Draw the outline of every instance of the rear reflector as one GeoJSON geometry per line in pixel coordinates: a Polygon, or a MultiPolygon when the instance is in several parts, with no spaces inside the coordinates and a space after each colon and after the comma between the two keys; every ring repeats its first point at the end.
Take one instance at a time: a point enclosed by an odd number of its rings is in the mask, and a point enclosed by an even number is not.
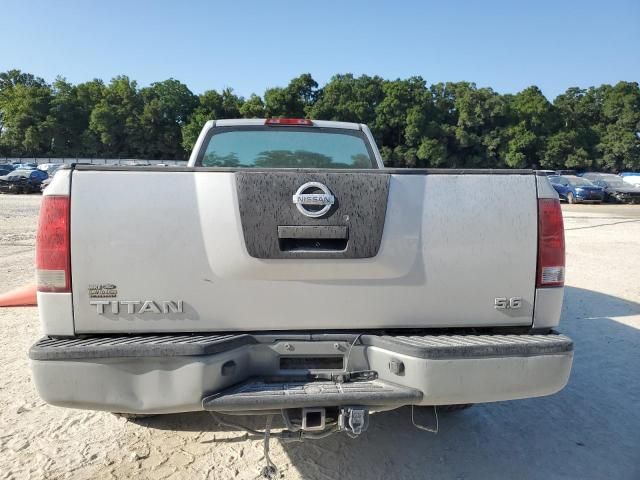
{"type": "Polygon", "coordinates": [[[270,118],[265,120],[265,125],[274,125],[297,126],[313,126],[313,122],[311,120],[307,119],[282,118],[270,118]]]}
{"type": "Polygon", "coordinates": [[[536,285],[538,288],[545,287],[558,287],[564,285],[565,262],[565,248],[563,218],[559,200],[555,199],[538,199],[538,254],[537,277],[536,285]]]}
{"type": "Polygon", "coordinates": [[[70,210],[70,200],[68,196],[45,195],[42,199],[36,238],[36,276],[37,290],[43,292],[71,292],[70,266],[70,224],[69,220],[70,210]]]}

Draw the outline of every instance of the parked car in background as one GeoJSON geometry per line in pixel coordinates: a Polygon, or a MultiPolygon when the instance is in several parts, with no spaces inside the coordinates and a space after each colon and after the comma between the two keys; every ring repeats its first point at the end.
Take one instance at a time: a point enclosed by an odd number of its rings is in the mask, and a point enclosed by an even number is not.
{"type": "Polygon", "coordinates": [[[7,164],[2,164],[4,165],[0,165],[0,176],[3,176],[9,173],[14,170],[14,169],[13,165],[7,164]]]}
{"type": "Polygon", "coordinates": [[[625,182],[630,184],[635,187],[640,188],[640,173],[634,172],[624,172],[620,174],[620,176],[625,182]]]}
{"type": "Polygon", "coordinates": [[[11,193],[15,194],[28,193],[34,193],[40,191],[41,182],[37,181],[25,176],[18,176],[9,174],[9,175],[0,176],[0,193],[11,193]]]}
{"type": "Polygon", "coordinates": [[[14,177],[10,178],[6,175],[2,175],[4,176],[0,176],[0,193],[9,193],[16,194],[23,193],[28,180],[23,177],[14,177]]]}
{"type": "Polygon", "coordinates": [[[553,187],[559,194],[561,200],[564,200],[571,204],[576,203],[598,203],[602,202],[604,195],[604,188],[595,185],[586,178],[570,175],[556,175],[548,177],[553,187]]]}
{"type": "Polygon", "coordinates": [[[42,182],[48,178],[48,174],[46,172],[36,169],[30,169],[22,168],[14,170],[3,176],[0,176],[1,185],[0,186],[0,192],[7,193],[29,193],[40,192],[42,182]]]}
{"type": "Polygon", "coordinates": [[[40,190],[43,191],[44,191],[46,187],[50,184],[58,170],[58,168],[56,168],[54,172],[49,174],[48,178],[42,181],[40,185],[40,190]]]}
{"type": "Polygon", "coordinates": [[[23,169],[37,169],[38,165],[35,163],[13,163],[12,165],[14,169],[14,170],[23,169]]]}
{"type": "Polygon", "coordinates": [[[555,173],[556,175],[563,176],[577,176],[577,172],[574,170],[556,170],[555,173]]]}
{"type": "Polygon", "coordinates": [[[604,173],[594,173],[590,172],[584,174],[582,178],[586,178],[597,186],[604,188],[604,201],[619,203],[640,203],[640,188],[634,186],[624,181],[622,177],[614,174],[604,173]]]}
{"type": "Polygon", "coordinates": [[[48,174],[45,172],[36,168],[32,169],[24,168],[14,169],[8,176],[20,176],[29,178],[36,181],[41,182],[47,178],[48,178],[48,174]]]}
{"type": "Polygon", "coordinates": [[[54,172],[64,164],[60,163],[43,163],[45,164],[41,164],[36,167],[40,170],[47,172],[50,177],[54,172]]]}

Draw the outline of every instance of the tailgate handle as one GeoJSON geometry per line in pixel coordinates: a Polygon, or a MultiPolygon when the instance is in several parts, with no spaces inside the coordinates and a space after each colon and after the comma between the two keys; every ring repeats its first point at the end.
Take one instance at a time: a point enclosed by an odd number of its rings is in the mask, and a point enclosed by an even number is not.
{"type": "Polygon", "coordinates": [[[278,226],[278,238],[283,239],[348,239],[348,230],[346,226],[278,226]]]}
{"type": "Polygon", "coordinates": [[[278,234],[279,246],[281,251],[301,251],[330,252],[343,251],[346,249],[348,240],[348,230],[347,226],[317,226],[278,226],[278,234]]]}

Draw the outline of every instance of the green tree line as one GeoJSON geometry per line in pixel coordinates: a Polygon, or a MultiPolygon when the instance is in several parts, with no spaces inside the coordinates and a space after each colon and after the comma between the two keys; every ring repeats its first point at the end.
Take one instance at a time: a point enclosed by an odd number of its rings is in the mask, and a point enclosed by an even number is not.
{"type": "Polygon", "coordinates": [[[141,88],[127,76],[117,76],[107,84],[98,79],[74,85],[59,76],[51,85],[41,78],[16,70],[0,73],[0,156],[65,157],[120,157],[150,159],[186,159],[203,125],[207,120],[229,118],[300,117],[366,123],[372,130],[387,166],[408,167],[591,169],[613,171],[640,169],[640,87],[636,81],[585,88],[571,87],[550,102],[535,85],[515,94],[500,94],[489,88],[478,88],[473,82],[428,83],[420,77],[390,80],[375,76],[344,74],[337,75],[321,88],[309,73],[301,75],[284,87],[268,88],[262,96],[254,94],[247,98],[236,95],[232,89],[212,90],[196,95],[178,80],[170,79],[141,88]]]}

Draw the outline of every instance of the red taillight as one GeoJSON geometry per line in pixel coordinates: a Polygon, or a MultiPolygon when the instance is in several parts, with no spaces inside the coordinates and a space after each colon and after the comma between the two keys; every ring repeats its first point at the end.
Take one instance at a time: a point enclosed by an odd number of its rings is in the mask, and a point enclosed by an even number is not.
{"type": "Polygon", "coordinates": [[[313,122],[311,120],[307,119],[282,118],[270,118],[265,120],[265,125],[274,125],[297,126],[313,126],[313,122]]]}
{"type": "Polygon", "coordinates": [[[555,199],[538,199],[538,253],[537,276],[536,287],[556,287],[564,285],[565,262],[565,248],[563,218],[559,200],[555,199]]]}
{"type": "Polygon", "coordinates": [[[47,292],[71,292],[70,263],[70,200],[68,196],[45,195],[42,199],[39,218],[36,242],[36,281],[38,291],[47,292]]]}

